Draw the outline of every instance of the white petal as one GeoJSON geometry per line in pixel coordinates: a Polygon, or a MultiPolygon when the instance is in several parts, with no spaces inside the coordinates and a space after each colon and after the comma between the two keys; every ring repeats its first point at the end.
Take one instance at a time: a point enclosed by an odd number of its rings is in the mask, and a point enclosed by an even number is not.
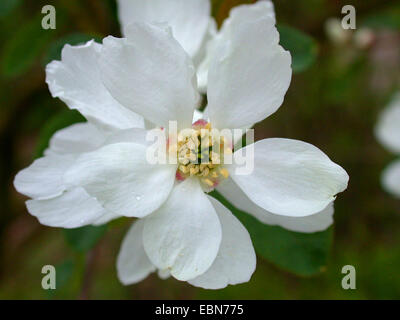
{"type": "Polygon", "coordinates": [[[41,224],[53,227],[75,228],[91,224],[102,216],[107,214],[106,210],[92,197],[87,194],[83,188],[75,188],[74,189],[64,192],[61,196],[46,200],[28,200],[26,203],[28,210],[32,215],[38,218],[41,224]]]}
{"type": "Polygon", "coordinates": [[[113,128],[123,129],[134,127],[144,127],[143,119],[129,110],[125,108],[112,98],[105,88],[100,77],[97,61],[97,57],[101,47],[101,45],[89,40],[85,45],[77,46],[66,45],[62,51],[62,61],[52,61],[46,68],[46,81],[53,96],[59,98],[63,101],[72,109],[76,109],[88,119],[108,129],[113,128]]]}
{"type": "MultiPolygon", "coordinates": [[[[232,178],[252,201],[262,208],[272,213],[288,216],[299,217],[314,214],[323,210],[335,199],[336,195],[346,189],[349,178],[345,170],[333,162],[320,150],[310,144],[300,141],[274,138],[259,141],[254,144],[254,170],[249,175],[237,175],[236,168],[231,168],[232,178]]],[[[237,163],[240,150],[234,153],[234,163],[237,163]]]]}
{"type": "Polygon", "coordinates": [[[236,217],[226,208],[214,198],[209,197],[220,219],[222,230],[222,240],[218,254],[213,264],[205,273],[194,279],[189,281],[190,284],[207,289],[220,289],[225,287],[230,284],[231,285],[248,282],[256,268],[256,256],[249,233],[236,217]]]}
{"type": "Polygon", "coordinates": [[[203,112],[196,110],[194,110],[193,121],[192,119],[193,123],[201,119],[203,119],[203,112]]]}
{"type": "Polygon", "coordinates": [[[50,144],[48,151],[59,154],[80,153],[92,151],[101,146],[104,142],[106,138],[106,134],[91,123],[78,123],[65,128],[60,130],[56,132],[50,140],[50,144]]]}
{"type": "Polygon", "coordinates": [[[106,145],[110,144],[114,144],[124,142],[130,143],[133,142],[137,144],[140,144],[144,146],[148,146],[152,143],[146,140],[147,132],[148,131],[138,128],[133,128],[131,129],[119,130],[107,136],[107,137],[104,143],[106,145]]]}
{"type": "Polygon", "coordinates": [[[106,209],[118,214],[131,217],[142,217],[147,215],[159,208],[166,199],[172,188],[175,178],[176,167],[171,165],[152,165],[147,162],[146,157],[146,152],[147,146],[133,143],[117,143],[115,144],[107,145],[95,151],[81,155],[70,169],[64,176],[66,182],[70,185],[80,186],[84,187],[89,194],[97,199],[106,209]]]}
{"type": "Polygon", "coordinates": [[[206,53],[202,61],[199,63],[197,71],[197,79],[199,91],[203,93],[207,93],[208,80],[208,76],[210,65],[214,56],[218,53],[218,49],[220,45],[220,41],[225,41],[227,40],[220,35],[216,35],[208,41],[206,49],[206,53]]]}
{"type": "Polygon", "coordinates": [[[274,7],[271,1],[258,1],[257,3],[241,5],[235,7],[231,10],[230,15],[224,22],[219,32],[217,33],[215,27],[210,23],[206,46],[206,53],[199,63],[195,65],[199,65],[198,70],[198,84],[200,92],[206,92],[207,88],[208,74],[209,68],[214,56],[218,54],[219,46],[223,45],[223,43],[229,43],[231,36],[231,31],[232,25],[237,25],[241,23],[254,21],[267,16],[271,18],[275,21],[275,16],[274,7]]]}
{"type": "Polygon", "coordinates": [[[198,87],[200,92],[206,94],[207,92],[208,70],[210,59],[210,55],[213,49],[209,47],[215,43],[214,39],[216,38],[217,34],[217,24],[214,18],[210,18],[209,25],[207,33],[199,50],[195,57],[193,59],[194,64],[197,69],[197,79],[198,87]]]}
{"type": "Polygon", "coordinates": [[[163,270],[158,270],[158,274],[159,278],[162,278],[160,279],[164,280],[168,279],[171,275],[169,271],[170,270],[165,269],[163,270]]]}
{"type": "Polygon", "coordinates": [[[208,84],[208,102],[210,118],[213,125],[219,128],[239,128],[251,126],[272,114],[280,107],[290,83],[292,74],[290,53],[282,48],[279,44],[279,35],[275,25],[275,20],[267,14],[255,20],[247,20],[233,19],[225,27],[225,32],[218,36],[226,38],[219,40],[214,49],[209,63],[208,84]]]}
{"type": "Polygon", "coordinates": [[[390,150],[395,153],[400,153],[400,92],[395,97],[391,103],[382,113],[380,117],[377,125],[375,129],[376,136],[383,145],[390,150]]]}
{"type": "Polygon", "coordinates": [[[288,230],[296,232],[309,233],[320,232],[325,230],[333,224],[334,204],[332,201],[326,208],[319,212],[314,214],[301,217],[291,217],[273,214],[265,215],[266,212],[265,209],[261,215],[258,211],[254,211],[254,215],[257,219],[266,224],[280,226],[288,230]]]}
{"type": "Polygon", "coordinates": [[[168,269],[173,277],[179,280],[186,281],[194,278],[204,273],[212,264],[217,255],[221,241],[221,226],[217,215],[213,206],[207,197],[203,192],[197,179],[191,178],[184,181],[175,186],[170,196],[164,205],[156,212],[145,218],[144,234],[143,235],[145,249],[151,261],[160,269],[168,269]]]}
{"type": "Polygon", "coordinates": [[[229,18],[225,20],[222,28],[229,28],[229,24],[236,24],[247,21],[256,20],[264,17],[268,17],[272,18],[275,23],[275,12],[273,3],[269,0],[260,0],[255,3],[251,4],[246,4],[240,5],[235,7],[231,10],[229,18]]]}
{"type": "Polygon", "coordinates": [[[68,155],[50,155],[36,160],[28,167],[19,172],[14,179],[14,186],[18,192],[31,198],[42,199],[47,199],[59,196],[66,188],[64,183],[62,177],[66,170],[71,166],[74,156],[68,155]]]}
{"type": "Polygon", "coordinates": [[[269,212],[256,205],[253,201],[252,202],[230,177],[219,185],[217,189],[226,199],[238,209],[250,214],[256,218],[261,222],[270,225],[277,225],[289,230],[297,232],[311,233],[326,230],[333,222],[333,218],[334,208],[333,203],[329,204],[328,207],[321,212],[303,217],[293,217],[278,215],[269,212]]]}
{"type": "Polygon", "coordinates": [[[118,0],[118,12],[123,31],[127,35],[127,26],[133,22],[158,23],[165,23],[172,28],[174,37],[186,51],[190,56],[194,57],[199,50],[203,39],[205,37],[210,16],[210,0],[193,0],[189,1],[185,0],[145,0],[118,0]]]}
{"type": "Polygon", "coordinates": [[[118,218],[123,217],[120,215],[110,211],[106,211],[100,218],[93,221],[92,223],[94,226],[98,226],[106,224],[111,221],[118,218]]]}
{"type": "Polygon", "coordinates": [[[186,128],[190,127],[194,109],[199,98],[196,88],[196,79],[194,67],[190,59],[185,52],[172,36],[168,30],[154,25],[130,24],[126,31],[128,39],[120,39],[109,37],[104,39],[99,61],[104,83],[112,95],[123,105],[141,115],[154,124],[167,128],[169,120],[176,120],[181,128],[186,128]]]}
{"type": "Polygon", "coordinates": [[[399,198],[400,198],[400,161],[396,161],[388,166],[384,171],[382,177],[382,184],[386,191],[387,191],[399,198]]]}
{"type": "Polygon", "coordinates": [[[204,60],[206,56],[208,43],[217,35],[217,23],[213,17],[209,17],[209,21],[208,25],[207,32],[199,49],[196,55],[192,58],[195,66],[198,67],[200,63],[204,60]]]}
{"type": "Polygon", "coordinates": [[[117,271],[119,280],[125,285],[133,284],[141,281],[147,277],[151,273],[155,271],[156,269],[147,256],[144,250],[143,243],[143,232],[144,220],[136,220],[127,233],[122,243],[117,260],[117,271]]]}

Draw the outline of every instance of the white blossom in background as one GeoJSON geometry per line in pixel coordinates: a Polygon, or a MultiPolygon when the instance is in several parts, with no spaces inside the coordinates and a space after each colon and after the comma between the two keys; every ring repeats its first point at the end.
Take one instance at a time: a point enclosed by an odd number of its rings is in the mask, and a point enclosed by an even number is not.
{"type": "Polygon", "coordinates": [[[364,50],[370,48],[375,40],[376,36],[374,31],[367,27],[360,27],[355,30],[349,29],[344,29],[341,20],[335,17],[327,19],[324,24],[324,29],[328,39],[335,45],[342,48],[346,46],[352,47],[359,50],[364,50]]]}
{"type": "MultiPolygon", "coordinates": [[[[375,129],[375,134],[377,138],[382,144],[385,147],[390,151],[400,156],[400,92],[398,92],[391,102],[381,114],[375,129]]],[[[385,190],[397,197],[400,198],[400,158],[389,165],[384,171],[382,175],[382,184],[385,190]]]]}
{"type": "Polygon", "coordinates": [[[354,32],[350,29],[345,29],[343,28],[341,20],[338,18],[331,17],[333,18],[329,18],[325,21],[324,26],[325,32],[329,40],[333,43],[337,45],[343,45],[350,42],[352,38],[354,32]]]}
{"type": "MultiPolygon", "coordinates": [[[[118,216],[138,217],[123,241],[117,264],[119,279],[125,284],[137,283],[156,270],[162,278],[170,276],[203,288],[215,289],[248,281],[255,270],[256,258],[248,232],[226,207],[206,193],[216,189],[237,207],[253,215],[262,222],[301,232],[322,231],[332,224],[333,204],[337,194],[347,189],[348,174],[317,148],[305,142],[287,139],[264,139],[244,148],[254,148],[254,171],[246,176],[237,174],[237,164],[213,164],[209,167],[191,166],[181,154],[191,143],[184,137],[178,142],[178,164],[150,164],[145,157],[147,149],[145,122],[167,129],[170,120],[177,122],[180,129],[190,128],[199,129],[225,129],[248,128],[274,113],[281,105],[291,80],[291,56],[280,45],[274,19],[267,6],[257,4],[238,7],[233,10],[212,49],[207,50],[207,119],[200,119],[195,109],[199,98],[195,66],[189,54],[175,38],[174,28],[160,23],[137,22],[124,27],[125,38],[106,37],[101,45],[91,41],[84,45],[64,48],[61,61],[51,62],[47,68],[47,82],[53,96],[61,99],[72,109],[77,109],[89,122],[72,126],[55,134],[45,155],[17,175],[14,183],[17,190],[33,199],[27,201],[28,211],[46,225],[67,228],[104,223],[118,216]]],[[[235,151],[233,159],[240,155],[235,151]]]]}

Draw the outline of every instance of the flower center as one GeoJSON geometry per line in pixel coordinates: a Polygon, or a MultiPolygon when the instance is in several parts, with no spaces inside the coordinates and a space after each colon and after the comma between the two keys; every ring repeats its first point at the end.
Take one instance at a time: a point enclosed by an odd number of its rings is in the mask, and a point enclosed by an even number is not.
{"type": "Polygon", "coordinates": [[[205,188],[210,191],[216,187],[222,179],[228,178],[229,174],[228,170],[223,166],[224,162],[224,157],[228,154],[232,154],[232,150],[224,137],[219,135],[216,131],[212,130],[210,123],[204,120],[199,120],[194,123],[191,129],[182,130],[178,135],[177,150],[178,168],[176,174],[177,180],[181,181],[191,176],[197,176],[205,188]]]}

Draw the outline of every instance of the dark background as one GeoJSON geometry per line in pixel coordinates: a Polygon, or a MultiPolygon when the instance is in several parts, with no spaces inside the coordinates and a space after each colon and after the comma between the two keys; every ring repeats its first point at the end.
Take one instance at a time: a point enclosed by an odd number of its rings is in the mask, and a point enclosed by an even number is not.
{"type": "MultiPolygon", "coordinates": [[[[386,106],[394,92],[399,88],[400,74],[400,1],[365,0],[355,1],[309,0],[300,1],[274,0],[278,23],[293,27],[310,35],[315,41],[313,64],[306,70],[295,74],[284,103],[277,113],[256,126],[256,138],[281,137],[304,140],[317,146],[348,171],[350,178],[349,189],[336,200],[334,235],[326,266],[320,268],[318,274],[311,276],[294,275],[259,257],[255,274],[249,283],[217,291],[206,291],[172,279],[164,281],[153,275],[137,285],[125,287],[120,284],[116,276],[115,262],[121,241],[129,225],[129,219],[121,219],[98,231],[103,237],[90,251],[74,247],[74,234],[40,225],[36,219],[28,214],[24,205],[25,198],[15,191],[12,184],[15,174],[41,154],[52,132],[75,121],[80,121],[80,117],[57,99],[52,99],[45,83],[44,65],[53,59],[59,59],[59,51],[64,43],[77,43],[93,37],[100,39],[108,35],[121,36],[116,13],[116,3],[112,0],[63,0],[55,1],[1,0],[0,9],[0,209],[0,299],[66,298],[135,299],[183,299],[206,298],[237,299],[400,299],[400,200],[393,198],[381,189],[380,176],[383,169],[395,156],[384,149],[374,137],[373,129],[380,111],[386,106]],[[341,17],[341,7],[352,3],[357,9],[357,27],[369,26],[374,34],[374,40],[368,47],[358,48],[351,39],[343,44],[336,44],[326,35],[324,24],[329,17],[341,17]],[[57,265],[57,290],[51,292],[41,289],[41,267],[47,264],[57,265]],[[41,30],[41,7],[47,4],[55,5],[57,12],[57,30],[41,30]],[[341,267],[348,264],[355,266],[357,273],[357,290],[343,290],[341,286],[341,267]]],[[[213,13],[219,24],[228,16],[230,8],[246,1],[214,0],[213,13]]]]}

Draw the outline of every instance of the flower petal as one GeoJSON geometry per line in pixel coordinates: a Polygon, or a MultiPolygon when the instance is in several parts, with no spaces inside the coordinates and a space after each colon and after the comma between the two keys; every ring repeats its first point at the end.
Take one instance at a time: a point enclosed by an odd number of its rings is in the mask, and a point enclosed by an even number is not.
{"type": "Polygon", "coordinates": [[[165,270],[158,270],[158,272],[157,272],[160,279],[164,280],[168,279],[171,275],[168,269],[163,269],[165,270]]]}
{"type": "Polygon", "coordinates": [[[193,124],[194,123],[199,120],[201,119],[205,119],[203,118],[204,114],[204,113],[200,111],[196,110],[194,110],[193,118],[192,122],[193,120],[193,124]]]}
{"type": "Polygon", "coordinates": [[[333,218],[334,208],[333,203],[330,204],[321,212],[303,217],[292,217],[273,214],[265,210],[258,206],[246,196],[246,195],[232,179],[228,178],[219,185],[217,189],[226,199],[238,209],[250,214],[256,218],[261,222],[270,225],[277,225],[291,231],[309,233],[322,231],[328,228],[333,222],[333,218]]]}
{"type": "Polygon", "coordinates": [[[275,21],[275,15],[273,3],[268,0],[266,1],[259,1],[253,4],[246,4],[237,6],[232,9],[228,18],[224,22],[219,32],[216,32],[216,26],[213,26],[213,22],[211,20],[207,39],[205,53],[198,58],[197,59],[201,61],[194,64],[198,65],[198,85],[201,92],[207,92],[208,71],[214,55],[218,54],[218,47],[223,43],[229,42],[231,37],[230,30],[232,25],[237,25],[243,22],[256,20],[266,16],[272,17],[275,21]]]}
{"type": "Polygon", "coordinates": [[[292,74],[290,53],[282,48],[279,44],[279,35],[275,25],[275,19],[266,14],[255,20],[248,20],[234,19],[228,20],[223,33],[218,37],[223,37],[212,50],[209,66],[208,81],[208,102],[210,119],[214,126],[221,129],[249,127],[274,113],[281,105],[290,83],[292,74]]]}
{"type": "Polygon", "coordinates": [[[133,284],[144,280],[148,275],[156,270],[156,269],[147,256],[144,250],[143,243],[143,232],[144,220],[136,220],[133,224],[125,236],[120,249],[117,260],[117,271],[119,280],[125,285],[133,284]]]}
{"type": "Polygon", "coordinates": [[[261,0],[251,4],[245,4],[237,6],[231,9],[230,16],[224,23],[223,28],[229,28],[229,24],[235,24],[239,23],[243,21],[247,21],[256,20],[267,16],[271,18],[275,21],[275,10],[272,1],[268,0],[261,0]]]}
{"type": "Polygon", "coordinates": [[[14,186],[18,192],[31,198],[40,199],[48,199],[59,196],[66,188],[66,187],[62,179],[64,172],[70,167],[73,160],[74,160],[74,156],[68,155],[50,155],[36,160],[28,167],[20,171],[16,176],[14,180],[14,186]]]}
{"type": "Polygon", "coordinates": [[[171,27],[174,37],[192,58],[194,57],[200,48],[202,41],[206,34],[211,11],[209,0],[196,0],[192,1],[182,0],[145,0],[118,0],[118,9],[119,17],[122,27],[123,33],[127,34],[128,25],[133,22],[156,23],[165,23],[171,27]]]}
{"type": "Polygon", "coordinates": [[[389,165],[384,171],[382,175],[382,184],[385,190],[399,198],[400,198],[400,161],[398,160],[389,165]]]}
{"type": "MultiPolygon", "coordinates": [[[[238,175],[237,165],[233,165],[231,172],[232,178],[252,201],[262,208],[274,214],[297,217],[312,215],[323,210],[335,199],[336,195],[346,189],[349,178],[345,170],[330,160],[322,151],[308,143],[295,140],[274,138],[261,140],[254,144],[254,170],[249,175],[238,175]]],[[[234,153],[234,163],[238,163],[241,150],[234,153]]],[[[248,161],[253,161],[249,157],[248,161]]]]}
{"type": "Polygon", "coordinates": [[[189,178],[175,186],[169,198],[161,208],[151,215],[145,218],[145,222],[143,235],[145,251],[154,265],[163,270],[168,269],[173,277],[179,280],[186,281],[194,278],[204,273],[212,264],[217,255],[221,241],[221,226],[218,217],[212,204],[202,190],[198,181],[193,178],[189,178]]]}
{"type": "Polygon", "coordinates": [[[63,101],[72,109],[76,109],[81,113],[89,120],[105,128],[110,129],[116,128],[121,129],[144,126],[143,119],[136,114],[120,105],[108,92],[102,83],[98,68],[97,59],[101,46],[92,40],[84,45],[76,46],[67,45],[63,48],[61,61],[52,61],[46,68],[46,80],[53,97],[58,97],[63,101]]]}
{"type": "Polygon", "coordinates": [[[400,93],[398,93],[390,104],[382,113],[380,117],[377,125],[375,129],[375,133],[379,141],[387,148],[391,151],[395,153],[400,153],[400,93]]]}
{"type": "Polygon", "coordinates": [[[162,127],[167,127],[170,120],[178,121],[178,126],[185,128],[190,127],[194,109],[197,104],[199,96],[196,90],[196,77],[194,67],[191,60],[169,31],[159,26],[139,24],[130,24],[126,30],[127,38],[121,39],[110,37],[105,38],[99,60],[100,67],[103,77],[103,81],[109,91],[121,104],[146,118],[149,121],[162,127]]]}
{"type": "Polygon", "coordinates": [[[134,142],[136,144],[140,144],[144,146],[150,146],[151,142],[146,140],[146,138],[148,131],[143,129],[137,128],[132,128],[130,129],[120,130],[108,135],[104,143],[106,145],[119,143],[124,142],[130,143],[134,142]]]}
{"type": "Polygon", "coordinates": [[[83,188],[75,188],[65,192],[58,197],[46,200],[28,200],[26,203],[28,210],[32,215],[38,218],[41,224],[53,227],[75,228],[91,224],[103,216],[107,214],[107,211],[97,202],[95,198],[89,196],[83,188]]]}
{"type": "Polygon", "coordinates": [[[104,142],[106,138],[106,134],[101,130],[100,130],[94,125],[90,123],[86,122],[87,123],[78,123],[65,128],[58,131],[53,135],[50,141],[49,149],[46,150],[45,154],[61,154],[80,153],[92,151],[101,146],[104,142]]]}
{"type": "Polygon", "coordinates": [[[106,211],[102,216],[92,222],[92,225],[96,226],[100,226],[106,224],[111,221],[115,219],[121,218],[122,216],[113,212],[109,211],[106,211]]]}
{"type": "Polygon", "coordinates": [[[197,70],[197,79],[199,91],[203,93],[207,93],[208,80],[208,76],[210,65],[214,56],[218,53],[219,46],[222,41],[229,41],[221,35],[217,34],[208,41],[206,49],[206,53],[204,57],[199,64],[197,70]]]}
{"type": "Polygon", "coordinates": [[[118,214],[131,217],[143,217],[158,209],[168,196],[172,188],[175,178],[176,167],[172,165],[153,165],[149,164],[146,158],[146,146],[141,144],[129,143],[118,143],[105,146],[95,151],[81,155],[67,172],[64,177],[67,184],[74,186],[82,186],[92,196],[96,198],[106,209],[118,214]]]}
{"type": "Polygon", "coordinates": [[[206,94],[207,92],[208,70],[210,59],[210,55],[212,52],[212,48],[209,48],[215,41],[217,34],[217,24],[214,18],[211,17],[210,19],[207,33],[203,40],[203,42],[195,57],[193,57],[193,62],[197,69],[197,79],[198,87],[200,92],[206,94]]]}
{"type": "Polygon", "coordinates": [[[209,199],[213,205],[217,213],[221,223],[222,231],[222,240],[218,254],[212,266],[203,274],[196,278],[189,281],[190,284],[207,289],[220,289],[225,287],[230,284],[231,285],[248,282],[256,268],[256,256],[249,233],[236,217],[216,199],[209,197],[209,199]]]}

